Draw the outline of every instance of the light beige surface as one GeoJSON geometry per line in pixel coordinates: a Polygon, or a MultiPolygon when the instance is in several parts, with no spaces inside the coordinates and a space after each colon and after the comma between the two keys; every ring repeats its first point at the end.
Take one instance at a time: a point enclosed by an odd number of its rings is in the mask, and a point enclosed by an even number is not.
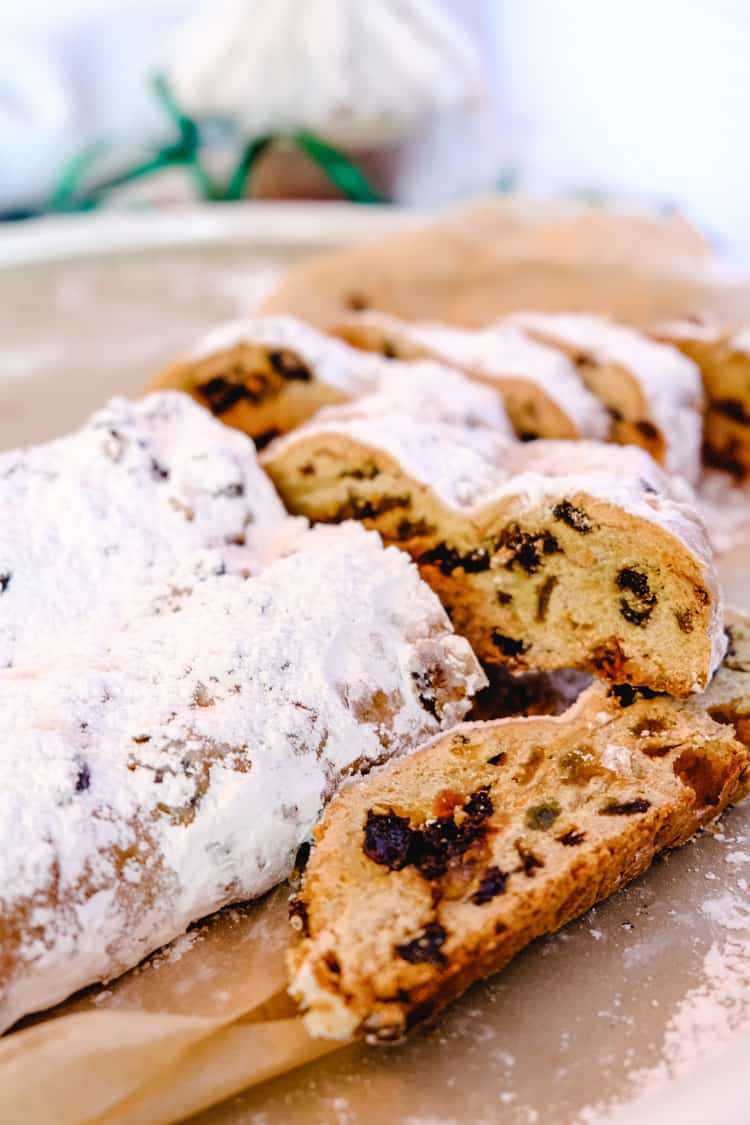
{"type": "MultiPolygon", "coordinates": [[[[350,1047],[234,1097],[199,1118],[204,1125],[296,1125],[333,1122],[343,1125],[482,1123],[591,1122],[674,1078],[689,1075],[701,1057],[719,1056],[750,1023],[750,806],[728,813],[717,835],[709,834],[653,868],[642,880],[558,935],[538,942],[498,977],[475,988],[431,1030],[397,1049],[350,1047]]],[[[240,312],[290,251],[258,257],[247,250],[191,249],[20,269],[0,275],[0,447],[46,438],[73,426],[112,392],[137,393],[151,370],[215,318],[240,312]]],[[[220,1023],[262,1002],[278,984],[278,945],[283,910],[273,909],[269,928],[256,935],[256,907],[222,919],[154,967],[136,972],[115,994],[87,1005],[129,1019],[132,1005],[220,1023]],[[268,962],[255,959],[259,945],[270,953],[268,962]]],[[[181,1106],[187,1080],[227,1077],[225,1089],[240,1089],[244,1080],[270,1074],[293,1055],[301,1062],[310,1057],[311,1044],[295,1040],[297,1024],[277,998],[271,1010],[256,1009],[249,1021],[215,1030],[196,1055],[184,1057],[184,1068],[163,1073],[151,1096],[181,1106]]],[[[721,1065],[721,1088],[716,1094],[723,1123],[746,1122],[745,1067],[721,1065]]],[[[24,1115],[26,1121],[85,1120],[83,1112],[55,1094],[50,1070],[36,1064],[28,1088],[47,1089],[49,1117],[24,1115]]],[[[723,562],[734,598],[745,598],[746,553],[734,549],[723,562]]],[[[88,1063],[73,1081],[87,1107],[95,1072],[88,1063]]],[[[147,1107],[129,1115],[106,1120],[168,1120],[147,1107]]],[[[653,1121],[673,1121],[668,1090],[653,1121]]],[[[121,1075],[127,1054],[124,1041],[109,1064],[121,1075]]],[[[160,1056],[141,1048],[134,1065],[160,1056]]],[[[733,510],[742,509],[742,495],[733,494],[733,510]]]]}

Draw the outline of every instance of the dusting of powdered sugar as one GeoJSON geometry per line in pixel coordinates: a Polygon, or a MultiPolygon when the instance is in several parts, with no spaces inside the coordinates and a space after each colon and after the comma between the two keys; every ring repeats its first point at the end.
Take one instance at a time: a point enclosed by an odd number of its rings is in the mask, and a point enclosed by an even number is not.
{"type": "Polygon", "coordinates": [[[135,402],[117,398],[96,413],[80,431],[44,445],[0,455],[0,623],[0,668],[14,664],[36,647],[46,649],[93,612],[114,631],[129,614],[133,591],[146,584],[161,583],[185,559],[202,550],[241,548],[238,566],[251,566],[252,548],[259,549],[265,535],[286,518],[284,510],[264,472],[258,467],[253,446],[247,437],[222,425],[185,395],[163,391],[135,402]]]}
{"type": "Polygon", "coordinates": [[[324,422],[328,419],[369,418],[400,412],[404,415],[453,423],[471,428],[488,427],[510,441],[516,438],[499,393],[492,388],[471,380],[458,371],[444,365],[425,360],[409,361],[391,360],[385,367],[376,392],[356,399],[350,403],[322,408],[315,416],[315,421],[324,422]]]}
{"type": "Polygon", "coordinates": [[[638,381],[645,401],[649,420],[658,428],[665,442],[665,468],[691,482],[696,480],[700,464],[703,393],[701,376],[697,365],[674,347],[656,341],[631,328],[616,323],[604,317],[580,313],[547,313],[526,312],[515,314],[509,319],[544,340],[586,352],[600,363],[618,365],[638,381]]]}
{"type": "Polygon", "coordinates": [[[530,338],[520,329],[510,324],[499,325],[488,329],[467,330],[429,322],[406,322],[382,313],[366,311],[352,318],[352,323],[374,326],[393,339],[421,349],[438,359],[489,380],[518,379],[534,384],[565,413],[582,437],[605,438],[610,426],[608,414],[595,397],[585,386],[572,363],[561,353],[530,338]]]}
{"type": "Polygon", "coordinates": [[[389,361],[383,356],[359,351],[338,340],[328,336],[302,321],[290,316],[246,317],[220,324],[203,336],[188,352],[185,358],[193,362],[227,351],[243,343],[278,349],[290,349],[314,372],[317,379],[350,397],[355,397],[375,391],[389,361]]]}
{"type": "Polygon", "coordinates": [[[472,693],[486,682],[468,643],[453,634],[443,609],[406,556],[357,524],[302,531],[300,523],[259,575],[246,577],[228,567],[197,573],[189,584],[165,581],[163,593],[129,584],[130,613],[108,629],[106,597],[91,614],[0,674],[2,787],[0,791],[0,909],[11,923],[0,974],[0,1024],[5,1028],[24,1013],[48,1006],[86,984],[115,976],[226,903],[257,896],[288,876],[297,850],[341,780],[418,744],[464,716],[472,693]]]}
{"type": "Polygon", "coordinates": [[[714,552],[720,558],[742,548],[750,548],[750,485],[737,483],[727,474],[717,470],[705,469],[696,488],[696,508],[707,529],[714,552]]]}

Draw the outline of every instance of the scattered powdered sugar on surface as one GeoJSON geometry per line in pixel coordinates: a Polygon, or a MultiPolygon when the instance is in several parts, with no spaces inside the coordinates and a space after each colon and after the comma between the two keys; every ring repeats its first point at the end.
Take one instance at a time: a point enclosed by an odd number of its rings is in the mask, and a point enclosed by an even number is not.
{"type": "Polygon", "coordinates": [[[736,483],[726,474],[715,470],[705,469],[696,488],[697,510],[707,529],[714,550],[719,557],[746,546],[750,548],[750,486],[736,483]]]}

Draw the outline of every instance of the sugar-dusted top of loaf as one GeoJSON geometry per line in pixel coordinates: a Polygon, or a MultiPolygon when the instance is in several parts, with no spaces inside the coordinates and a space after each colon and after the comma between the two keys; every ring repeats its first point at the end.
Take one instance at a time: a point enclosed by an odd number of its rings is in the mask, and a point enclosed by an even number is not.
{"type": "Polygon", "coordinates": [[[389,360],[385,366],[377,391],[347,403],[324,408],[316,414],[316,419],[357,417],[362,418],[401,412],[407,415],[438,420],[470,427],[487,427],[513,441],[514,433],[499,393],[490,387],[469,379],[459,371],[439,363],[426,360],[407,361],[389,360]]]}
{"type": "Polygon", "coordinates": [[[285,516],[280,500],[256,460],[253,444],[245,435],[224,426],[184,394],[163,391],[136,402],[116,398],[98,412],[77,432],[46,445],[0,454],[0,668],[10,665],[38,646],[58,645],[83,617],[94,611],[102,627],[116,629],[128,615],[133,593],[142,585],[161,581],[184,558],[199,549],[233,549],[242,568],[251,565],[252,550],[285,516]]]}
{"type": "Polygon", "coordinates": [[[203,336],[185,356],[190,361],[198,361],[245,343],[276,349],[293,350],[314,373],[316,378],[350,396],[354,397],[375,391],[389,362],[384,356],[360,351],[291,316],[244,317],[220,324],[203,336]]]}
{"type": "Polygon", "coordinates": [[[598,362],[619,365],[639,381],[652,421],[658,426],[666,441],[666,469],[691,481],[695,478],[700,461],[702,386],[699,368],[671,345],[659,343],[630,328],[593,314],[524,312],[511,315],[511,322],[567,347],[579,348],[591,354],[598,362]]]}
{"type": "Polygon", "coordinates": [[[446,362],[488,377],[513,377],[537,382],[552,400],[576,422],[584,436],[604,438],[609,430],[609,419],[603,407],[586,388],[569,360],[554,349],[532,340],[521,330],[509,324],[481,330],[466,330],[432,322],[409,322],[377,312],[362,312],[352,321],[376,327],[398,339],[403,339],[425,349],[446,362]]]}
{"type": "Polygon", "coordinates": [[[58,995],[131,963],[222,903],[258,895],[285,877],[327,799],[343,778],[399,753],[464,717],[471,694],[486,682],[467,642],[455,635],[439,602],[403,552],[383,548],[377,535],[353,524],[291,534],[282,553],[257,577],[215,573],[136,597],[130,617],[115,631],[68,632],[54,652],[38,653],[32,663],[0,671],[0,753],[5,781],[0,789],[0,918],[31,909],[19,957],[35,963],[2,1009],[3,980],[0,970],[0,1019],[58,999],[45,992],[45,959],[55,960],[58,995]],[[81,934],[92,935],[81,951],[81,934]]]}

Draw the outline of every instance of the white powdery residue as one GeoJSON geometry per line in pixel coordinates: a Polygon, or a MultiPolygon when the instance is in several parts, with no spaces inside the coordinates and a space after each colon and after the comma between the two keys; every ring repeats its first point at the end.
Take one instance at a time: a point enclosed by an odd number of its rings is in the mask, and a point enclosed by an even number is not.
{"type": "Polygon", "coordinates": [[[687,1074],[698,1063],[720,1053],[722,1048],[733,1035],[750,1028],[750,942],[733,939],[721,945],[713,944],[704,958],[703,983],[688,992],[667,1025],[663,1039],[660,1062],[653,1068],[633,1072],[630,1077],[639,1095],[651,1093],[667,1081],[687,1074]]]}
{"type": "Polygon", "coordinates": [[[632,753],[627,747],[616,745],[608,745],[603,752],[601,756],[601,763],[604,768],[621,775],[629,775],[632,771],[632,753]]]}
{"type": "Polygon", "coordinates": [[[750,928],[750,904],[728,890],[719,896],[707,899],[700,905],[701,912],[712,921],[729,930],[738,930],[750,928]]]}
{"type": "Polygon", "coordinates": [[[724,858],[726,863],[737,864],[750,863],[750,853],[739,850],[726,853],[724,858]]]}
{"type": "Polygon", "coordinates": [[[713,549],[719,557],[750,544],[750,487],[735,483],[727,474],[712,470],[705,470],[696,488],[696,496],[698,512],[706,526],[713,549]]]}

